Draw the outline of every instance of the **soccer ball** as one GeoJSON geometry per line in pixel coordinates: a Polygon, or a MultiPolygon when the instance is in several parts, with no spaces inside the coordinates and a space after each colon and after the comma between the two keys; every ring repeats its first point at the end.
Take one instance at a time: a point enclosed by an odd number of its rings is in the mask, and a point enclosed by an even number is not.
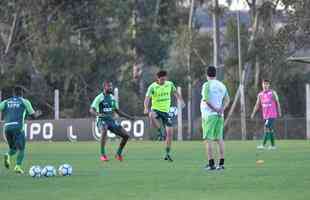
{"type": "Polygon", "coordinates": [[[47,166],[46,166],[42,169],[41,174],[41,176],[50,177],[54,176],[56,175],[56,171],[54,167],[49,165],[47,166]]]}
{"type": "Polygon", "coordinates": [[[177,115],[177,107],[170,107],[170,108],[168,113],[171,118],[175,118],[177,115]]]}
{"type": "Polygon", "coordinates": [[[41,176],[41,172],[42,170],[40,166],[32,166],[29,170],[29,174],[31,177],[38,178],[41,176]]]}
{"type": "Polygon", "coordinates": [[[73,171],[72,166],[68,164],[64,164],[60,166],[59,165],[58,172],[60,176],[71,176],[73,171]]]}

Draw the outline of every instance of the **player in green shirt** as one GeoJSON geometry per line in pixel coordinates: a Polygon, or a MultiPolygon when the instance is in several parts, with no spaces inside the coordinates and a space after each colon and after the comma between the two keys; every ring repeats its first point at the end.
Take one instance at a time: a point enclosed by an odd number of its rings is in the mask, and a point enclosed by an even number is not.
{"type": "Polygon", "coordinates": [[[166,142],[165,140],[166,148],[166,154],[164,159],[169,161],[173,161],[170,155],[171,143],[173,135],[173,126],[172,119],[169,115],[169,111],[171,104],[171,98],[172,94],[182,102],[184,108],[184,104],[185,106],[182,96],[178,94],[175,85],[171,81],[167,81],[167,72],[162,70],[157,73],[157,81],[153,83],[148,87],[146,95],[144,102],[144,114],[148,114],[149,117],[152,124],[154,124],[157,129],[161,132],[160,123],[160,119],[166,128],[166,142]],[[149,110],[149,105],[151,99],[151,110],[149,110]]]}
{"type": "Polygon", "coordinates": [[[41,111],[37,111],[35,112],[29,100],[25,99],[26,98],[21,97],[22,92],[21,88],[14,88],[13,95],[12,97],[5,100],[0,103],[0,110],[4,116],[4,131],[6,139],[8,143],[9,149],[8,153],[5,154],[4,159],[4,164],[7,169],[9,169],[11,165],[11,161],[10,158],[18,152],[16,161],[16,165],[14,171],[17,173],[23,174],[24,172],[21,166],[24,158],[25,145],[26,141],[24,131],[24,122],[27,115],[29,115],[35,118],[41,115],[41,111]]]}
{"type": "Polygon", "coordinates": [[[103,92],[98,95],[93,101],[91,105],[90,112],[93,116],[96,116],[97,122],[97,126],[101,134],[101,153],[100,160],[104,161],[108,161],[109,159],[105,151],[105,146],[106,142],[107,132],[109,130],[122,138],[119,147],[117,151],[116,158],[117,160],[121,161],[123,160],[122,153],[123,149],[127,142],[129,138],[129,133],[119,124],[114,120],[114,113],[132,120],[135,118],[128,115],[120,110],[118,104],[114,98],[113,93],[113,84],[109,81],[105,81],[103,84],[103,92]]]}

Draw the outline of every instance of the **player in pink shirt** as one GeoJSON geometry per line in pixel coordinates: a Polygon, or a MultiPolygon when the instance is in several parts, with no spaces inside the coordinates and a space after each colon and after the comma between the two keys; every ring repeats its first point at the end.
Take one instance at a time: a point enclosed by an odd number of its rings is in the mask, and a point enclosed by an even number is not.
{"type": "Polygon", "coordinates": [[[276,149],[275,144],[274,129],[273,124],[275,119],[279,117],[281,117],[281,107],[279,101],[278,95],[277,94],[274,90],[270,89],[270,81],[268,80],[263,80],[262,83],[263,91],[260,92],[257,97],[257,100],[250,118],[254,118],[255,115],[259,108],[261,108],[262,114],[263,119],[265,120],[264,131],[264,137],[263,144],[259,146],[258,145],[258,149],[264,149],[267,142],[269,138],[271,142],[270,150],[271,149],[276,149]]]}

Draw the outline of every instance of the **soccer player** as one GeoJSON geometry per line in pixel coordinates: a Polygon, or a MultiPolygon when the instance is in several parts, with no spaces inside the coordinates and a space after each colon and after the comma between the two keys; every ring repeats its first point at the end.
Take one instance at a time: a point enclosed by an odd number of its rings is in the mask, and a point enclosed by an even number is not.
{"type": "Polygon", "coordinates": [[[214,169],[223,170],[224,168],[224,142],[223,138],[224,120],[224,111],[229,104],[230,100],[226,86],[221,82],[216,79],[216,68],[213,66],[209,66],[207,69],[207,77],[208,81],[203,84],[202,91],[201,109],[202,113],[202,118],[203,138],[205,142],[206,153],[208,158],[208,163],[205,168],[207,170],[216,170],[214,169]],[[213,149],[212,144],[215,140],[219,146],[220,157],[218,165],[216,166],[213,155],[213,149]]]}
{"type": "Polygon", "coordinates": [[[166,128],[166,141],[165,139],[166,149],[165,147],[166,153],[164,159],[172,162],[173,160],[170,155],[171,145],[173,134],[173,126],[172,119],[169,115],[169,111],[171,104],[171,98],[172,94],[178,99],[182,102],[183,108],[185,105],[182,96],[178,94],[175,86],[173,82],[167,80],[167,71],[162,70],[157,73],[157,80],[148,87],[144,102],[144,114],[148,114],[150,119],[151,123],[153,123],[160,133],[161,130],[160,119],[166,128]],[[151,110],[149,110],[150,99],[151,101],[151,110]]]}
{"type": "Polygon", "coordinates": [[[115,158],[120,161],[124,160],[123,159],[122,152],[129,138],[129,133],[119,124],[115,121],[113,117],[114,113],[116,113],[120,116],[122,116],[129,119],[134,120],[134,118],[120,110],[118,104],[115,99],[113,95],[113,84],[109,81],[105,81],[103,84],[103,90],[93,101],[91,105],[90,112],[92,115],[96,117],[97,125],[98,129],[101,134],[101,152],[100,161],[108,161],[109,159],[106,153],[105,148],[106,141],[107,137],[107,131],[109,130],[122,138],[118,149],[115,158]]]}
{"type": "Polygon", "coordinates": [[[268,139],[270,139],[272,145],[268,148],[271,149],[276,149],[275,143],[274,130],[274,125],[273,127],[274,122],[277,117],[281,117],[281,108],[278,96],[275,90],[270,89],[270,81],[266,79],[262,81],[262,85],[263,91],[260,92],[257,97],[257,100],[250,118],[254,118],[255,115],[259,108],[261,108],[263,119],[265,120],[264,129],[264,136],[263,143],[256,148],[260,149],[264,149],[268,139]]]}
{"type": "Polygon", "coordinates": [[[41,111],[34,111],[30,101],[22,97],[22,89],[17,87],[13,89],[13,96],[5,100],[0,103],[0,110],[4,115],[4,131],[7,142],[8,142],[9,150],[4,156],[4,164],[7,169],[9,169],[11,165],[11,157],[17,153],[16,164],[14,170],[16,173],[23,174],[24,172],[21,166],[24,158],[25,146],[26,141],[24,131],[24,126],[25,116],[29,115],[35,118],[41,115],[41,111]]]}

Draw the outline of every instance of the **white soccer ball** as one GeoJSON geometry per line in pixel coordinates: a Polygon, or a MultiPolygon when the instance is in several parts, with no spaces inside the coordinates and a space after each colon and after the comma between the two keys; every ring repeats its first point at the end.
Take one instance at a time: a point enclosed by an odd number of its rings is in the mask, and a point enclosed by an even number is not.
{"type": "Polygon", "coordinates": [[[73,169],[71,165],[67,164],[62,164],[64,165],[59,166],[58,171],[59,175],[62,176],[71,176],[73,171],[73,169]]]}
{"type": "Polygon", "coordinates": [[[38,178],[41,176],[41,172],[42,170],[40,166],[32,166],[29,170],[29,174],[31,177],[38,178]]]}
{"type": "Polygon", "coordinates": [[[168,112],[170,117],[173,118],[175,118],[177,115],[177,110],[178,112],[177,107],[170,107],[169,112],[168,112]]]}
{"type": "Polygon", "coordinates": [[[54,176],[56,175],[56,171],[54,167],[49,165],[47,166],[46,166],[42,169],[41,174],[41,176],[50,177],[54,176]]]}

